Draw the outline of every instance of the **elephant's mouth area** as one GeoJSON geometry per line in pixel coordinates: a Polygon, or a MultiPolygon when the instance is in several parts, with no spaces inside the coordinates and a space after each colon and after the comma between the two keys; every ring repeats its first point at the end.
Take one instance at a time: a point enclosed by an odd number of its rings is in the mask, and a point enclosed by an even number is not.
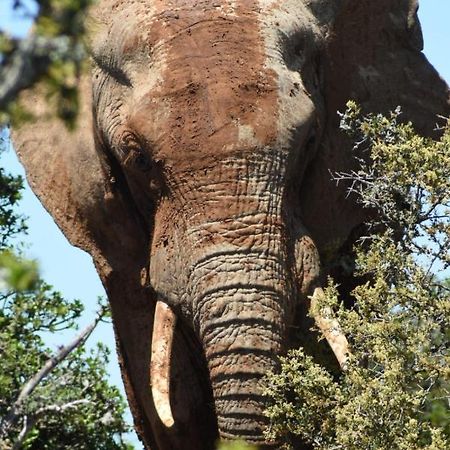
{"type": "MultiPolygon", "coordinates": [[[[181,319],[192,327],[203,349],[206,359],[213,392],[219,430],[222,437],[243,437],[251,442],[263,441],[263,431],[268,422],[263,413],[266,402],[261,381],[267,372],[277,367],[277,356],[283,353],[288,337],[289,326],[294,317],[302,283],[309,277],[313,304],[323,293],[315,284],[317,258],[312,241],[303,232],[299,232],[299,239],[290,246],[286,244],[286,228],[278,215],[272,222],[265,213],[263,223],[252,221],[251,226],[260,228],[255,238],[254,228],[249,233],[253,240],[246,247],[233,241],[251,224],[227,227],[227,231],[218,231],[219,222],[210,220],[208,233],[216,235],[216,241],[208,241],[198,228],[185,228],[183,236],[189,235],[194,243],[189,248],[186,240],[165,245],[155,251],[152,263],[166,268],[167,274],[159,278],[159,284],[152,279],[158,299],[155,313],[150,373],[152,393],[156,410],[162,422],[169,428],[174,424],[170,400],[171,351],[176,322],[181,319]],[[177,299],[172,286],[181,280],[184,290],[177,299]],[[234,418],[231,422],[226,419],[230,414],[234,418]],[[171,264],[171,257],[179,261],[171,264]]],[[[324,334],[340,363],[344,367],[348,351],[348,343],[328,310],[315,316],[316,323],[324,334]]]]}

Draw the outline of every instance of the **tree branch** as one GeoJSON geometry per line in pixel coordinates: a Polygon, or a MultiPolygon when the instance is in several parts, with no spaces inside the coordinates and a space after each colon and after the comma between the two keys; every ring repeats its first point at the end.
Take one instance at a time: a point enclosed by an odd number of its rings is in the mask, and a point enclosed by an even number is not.
{"type": "Polygon", "coordinates": [[[81,60],[83,56],[80,45],[80,55],[77,56],[77,49],[74,49],[68,36],[61,36],[50,38],[32,33],[26,38],[18,42],[16,48],[0,69],[0,110],[4,110],[11,101],[15,99],[20,91],[32,86],[41,76],[45,74],[53,61],[57,59],[64,60],[81,60]]]}
{"type": "Polygon", "coordinates": [[[57,404],[45,406],[38,409],[35,416],[38,417],[46,413],[64,412],[69,409],[75,408],[81,405],[85,405],[92,404],[91,400],[83,399],[79,399],[61,405],[57,405],[57,404]]]}
{"type": "Polygon", "coordinates": [[[41,381],[60,363],[75,349],[85,342],[106,312],[106,307],[102,307],[98,313],[96,319],[90,324],[67,345],[60,348],[56,354],[47,360],[43,367],[31,378],[24,385],[18,397],[11,407],[6,415],[0,423],[0,437],[5,437],[11,428],[17,421],[20,415],[24,402],[32,393],[41,381]]]}
{"type": "Polygon", "coordinates": [[[30,418],[26,415],[25,417],[24,415],[24,424],[22,429],[19,434],[17,441],[14,444],[11,450],[19,450],[22,446],[22,445],[29,433],[32,429],[34,426],[36,422],[36,418],[30,418]]]}
{"type": "Polygon", "coordinates": [[[33,428],[39,419],[40,416],[49,413],[60,413],[65,411],[69,409],[76,408],[81,405],[89,404],[93,403],[91,401],[84,399],[80,399],[61,405],[49,405],[38,409],[37,412],[30,417],[26,415],[24,417],[24,425],[18,437],[11,450],[19,450],[26,438],[33,428]]]}

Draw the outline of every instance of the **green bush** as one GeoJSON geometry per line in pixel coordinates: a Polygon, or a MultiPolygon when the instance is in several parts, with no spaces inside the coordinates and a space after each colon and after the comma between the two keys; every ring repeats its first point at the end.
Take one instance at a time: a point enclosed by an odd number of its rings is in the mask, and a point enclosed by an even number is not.
{"type": "Polygon", "coordinates": [[[413,450],[417,449],[440,450],[450,448],[450,428],[449,389],[450,285],[448,281],[450,260],[450,124],[445,127],[441,140],[435,141],[417,136],[411,124],[399,123],[400,109],[388,116],[372,115],[363,117],[355,103],[349,103],[340,125],[355,139],[355,155],[359,155],[360,168],[354,172],[335,174],[339,182],[347,181],[363,206],[377,212],[367,226],[368,232],[355,246],[354,275],[368,281],[360,284],[351,292],[356,304],[351,310],[343,307],[334,281],[330,278],[322,306],[332,307],[351,345],[351,355],[347,370],[338,376],[319,364],[301,349],[290,352],[281,362],[281,373],[269,375],[267,393],[273,402],[266,412],[271,422],[266,436],[279,439],[288,449],[296,436],[311,444],[314,449],[329,450],[413,450]]]}

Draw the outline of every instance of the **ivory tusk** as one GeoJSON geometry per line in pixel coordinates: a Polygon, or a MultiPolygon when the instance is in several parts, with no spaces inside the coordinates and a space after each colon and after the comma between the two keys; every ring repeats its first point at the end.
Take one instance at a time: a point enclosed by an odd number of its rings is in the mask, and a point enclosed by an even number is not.
{"type": "Polygon", "coordinates": [[[151,390],[155,407],[159,417],[166,427],[171,427],[174,423],[173,417],[170,404],[170,362],[173,338],[176,321],[176,316],[168,305],[160,301],[157,301],[155,312],[154,321],[151,350],[150,373],[150,378],[151,390]]]}
{"type": "Polygon", "coordinates": [[[315,288],[314,292],[311,298],[311,308],[314,313],[314,319],[316,324],[324,335],[339,363],[342,370],[346,370],[349,351],[349,345],[347,340],[341,329],[338,321],[332,317],[332,312],[330,307],[322,308],[320,311],[316,312],[318,298],[325,296],[322,288],[315,288]]]}

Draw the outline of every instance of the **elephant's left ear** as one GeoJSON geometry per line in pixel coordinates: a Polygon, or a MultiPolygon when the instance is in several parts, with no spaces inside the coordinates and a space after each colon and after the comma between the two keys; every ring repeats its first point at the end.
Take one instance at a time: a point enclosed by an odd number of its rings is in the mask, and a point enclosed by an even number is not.
{"type": "Polygon", "coordinates": [[[326,114],[322,143],[317,156],[308,169],[304,180],[305,188],[301,190],[301,205],[306,225],[309,229],[321,253],[331,253],[346,241],[352,230],[365,220],[365,212],[347,197],[344,184],[337,187],[330,174],[339,171],[348,171],[354,167],[355,162],[351,152],[352,144],[340,129],[338,111],[344,112],[348,100],[354,100],[361,106],[364,113],[387,113],[400,106],[403,120],[412,122],[418,133],[433,136],[440,116],[450,116],[450,93],[447,85],[422,53],[423,43],[422,34],[417,15],[418,0],[341,0],[336,3],[324,0],[311,0],[309,6],[323,28],[326,41],[322,60],[323,84],[322,88],[326,114]]]}

